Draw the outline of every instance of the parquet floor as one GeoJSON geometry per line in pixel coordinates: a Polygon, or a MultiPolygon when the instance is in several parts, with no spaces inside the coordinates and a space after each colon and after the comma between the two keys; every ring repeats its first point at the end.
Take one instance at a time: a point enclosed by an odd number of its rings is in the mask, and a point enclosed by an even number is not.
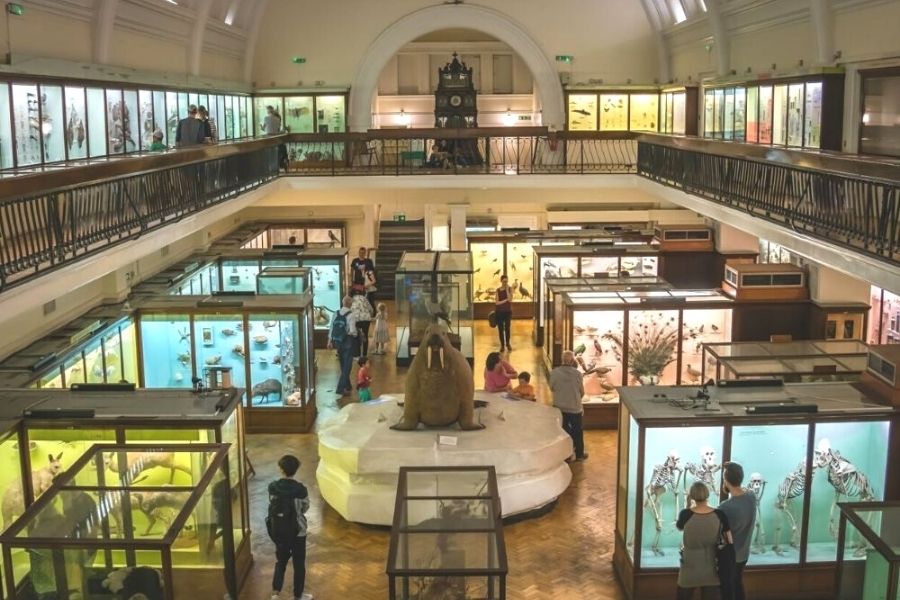
{"type": "MultiPolygon", "coordinates": [[[[619,600],[624,598],[612,572],[616,432],[586,432],[589,461],[573,465],[573,482],[551,513],[504,527],[509,564],[507,596],[510,600],[559,599],[572,600],[619,600]]],[[[242,600],[269,599],[274,552],[262,526],[267,504],[266,486],[276,475],[278,457],[288,451],[298,454],[302,462],[300,478],[310,490],[312,505],[309,514],[310,531],[307,562],[307,589],[318,600],[385,600],[388,595],[385,570],[389,539],[389,531],[346,522],[321,499],[314,479],[318,461],[316,435],[248,435],[248,447],[257,475],[250,481],[252,540],[255,564],[240,596],[242,600]]],[[[542,399],[550,398],[540,362],[540,349],[530,344],[531,321],[514,321],[511,362],[517,369],[530,371],[542,399]]],[[[320,422],[338,411],[333,391],[337,378],[336,360],[332,352],[320,351],[318,385],[320,422]]],[[[374,394],[403,390],[403,370],[394,368],[392,355],[372,357],[374,394]]],[[[476,332],[476,388],[483,385],[482,365],[488,352],[496,349],[496,332],[480,322],[476,332]]],[[[290,598],[287,588],[282,598],[290,598]]]]}

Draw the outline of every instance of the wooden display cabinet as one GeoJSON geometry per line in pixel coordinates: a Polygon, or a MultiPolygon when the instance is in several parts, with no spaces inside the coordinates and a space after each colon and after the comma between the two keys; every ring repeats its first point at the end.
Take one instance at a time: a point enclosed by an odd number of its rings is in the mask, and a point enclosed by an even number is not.
{"type": "Polygon", "coordinates": [[[805,300],[809,298],[806,269],[788,264],[764,263],[766,264],[731,264],[725,266],[725,273],[722,288],[726,293],[738,300],[761,300],[776,301],[805,300]]]}

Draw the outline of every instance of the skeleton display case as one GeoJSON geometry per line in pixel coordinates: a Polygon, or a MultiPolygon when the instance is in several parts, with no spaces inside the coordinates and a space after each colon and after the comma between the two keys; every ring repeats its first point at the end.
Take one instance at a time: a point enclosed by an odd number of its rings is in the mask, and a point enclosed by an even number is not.
{"type": "Polygon", "coordinates": [[[230,493],[233,488],[228,466],[228,445],[181,446],[139,445],[96,445],[75,462],[71,469],[58,477],[53,486],[0,537],[3,549],[4,582],[8,598],[20,599],[43,598],[153,598],[171,600],[195,596],[200,589],[208,597],[236,597],[240,585],[234,516],[230,493]]]}
{"type": "Polygon", "coordinates": [[[711,387],[641,386],[620,389],[618,476],[614,564],[629,598],[652,599],[670,597],[678,569],[681,534],[673,526],[679,510],[685,507],[687,490],[695,480],[710,485],[712,506],[720,504],[721,467],[727,461],[739,462],[745,470],[745,485],[757,496],[757,524],[751,536],[751,553],[744,579],[759,598],[800,597],[800,591],[816,597],[829,596],[837,552],[838,502],[878,500],[898,495],[900,473],[888,471],[888,457],[898,450],[897,414],[888,407],[874,402],[849,384],[773,384],[749,387],[738,385],[711,387]]]}
{"type": "Polygon", "coordinates": [[[900,502],[856,502],[840,504],[841,515],[839,532],[838,565],[838,577],[835,600],[857,600],[880,599],[894,600],[900,597],[900,510],[900,502]]]}
{"type": "Polygon", "coordinates": [[[315,418],[315,357],[313,347],[313,313],[309,294],[297,295],[254,295],[199,298],[187,296],[163,297],[142,302],[136,314],[139,332],[140,386],[148,388],[192,388],[197,380],[210,387],[236,387],[246,389],[247,431],[289,432],[309,430],[315,418]]]}
{"type": "Polygon", "coordinates": [[[435,322],[442,323],[448,331],[451,343],[462,352],[471,365],[474,361],[473,294],[472,282],[473,270],[471,253],[467,252],[433,252],[405,251],[401,257],[395,275],[397,366],[408,366],[418,350],[423,332],[428,325],[435,322]]]}
{"type": "Polygon", "coordinates": [[[387,567],[390,600],[414,600],[420,598],[452,598],[462,600],[504,600],[506,596],[506,577],[508,570],[496,474],[493,466],[483,467],[400,467],[387,567]]]}
{"type": "Polygon", "coordinates": [[[701,380],[705,382],[708,378],[721,379],[740,379],[779,378],[789,383],[800,383],[842,381],[857,381],[865,370],[868,354],[868,346],[858,341],[814,340],[782,343],[756,342],[703,343],[701,380]]]}

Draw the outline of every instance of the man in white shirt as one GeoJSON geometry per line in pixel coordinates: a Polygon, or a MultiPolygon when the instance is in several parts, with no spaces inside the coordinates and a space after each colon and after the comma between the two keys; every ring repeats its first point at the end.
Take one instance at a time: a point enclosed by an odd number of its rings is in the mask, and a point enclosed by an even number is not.
{"type": "Polygon", "coordinates": [[[351,296],[345,296],[342,301],[342,308],[338,310],[333,319],[327,348],[337,349],[339,357],[341,370],[336,392],[342,396],[348,396],[352,390],[350,378],[355,350],[357,335],[356,319],[351,310],[352,300],[351,296]]]}

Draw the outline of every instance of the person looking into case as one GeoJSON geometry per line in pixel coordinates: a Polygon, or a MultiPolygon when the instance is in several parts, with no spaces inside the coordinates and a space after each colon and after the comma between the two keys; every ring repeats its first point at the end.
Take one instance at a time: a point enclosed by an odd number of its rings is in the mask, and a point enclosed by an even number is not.
{"type": "MultiPolygon", "coordinates": [[[[720,581],[716,566],[717,546],[721,535],[728,543],[732,543],[731,533],[727,517],[724,513],[708,505],[709,489],[705,483],[696,480],[689,489],[688,499],[692,502],[692,506],[681,511],[676,523],[677,529],[683,531],[682,554],[677,583],[677,600],[691,600],[694,596],[694,591],[699,588],[701,600],[718,600],[720,581]]],[[[729,596],[723,600],[731,600],[729,596]]]]}
{"type": "Polygon", "coordinates": [[[723,464],[723,488],[730,495],[729,499],[721,503],[718,509],[725,514],[730,525],[734,541],[735,557],[735,569],[730,582],[724,580],[722,584],[724,588],[730,583],[733,590],[733,596],[735,600],[746,600],[742,577],[743,571],[749,558],[752,533],[755,525],[757,500],[753,492],[742,487],[744,472],[740,464],[732,462],[723,464]]]}

